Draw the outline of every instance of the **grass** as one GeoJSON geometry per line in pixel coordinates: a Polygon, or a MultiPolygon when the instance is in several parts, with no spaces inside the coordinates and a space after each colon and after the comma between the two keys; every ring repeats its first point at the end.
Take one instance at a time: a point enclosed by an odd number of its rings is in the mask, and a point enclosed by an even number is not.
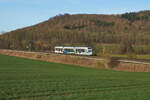
{"type": "Polygon", "coordinates": [[[137,59],[146,59],[150,60],[150,55],[137,55],[137,59]]]}
{"type": "Polygon", "coordinates": [[[113,71],[101,69],[94,69],[87,68],[71,65],[59,64],[55,63],[51,63],[40,61],[25,59],[24,58],[12,57],[4,55],[0,55],[0,100],[150,100],[150,94],[149,96],[150,90],[150,73],[136,73],[138,72],[133,73],[129,72],[113,71]]]}
{"type": "MultiPolygon", "coordinates": [[[[145,59],[150,60],[150,55],[135,55],[135,58],[138,59],[145,59]]],[[[118,54],[114,55],[110,55],[111,57],[115,57],[128,58],[128,55],[118,54]]]]}

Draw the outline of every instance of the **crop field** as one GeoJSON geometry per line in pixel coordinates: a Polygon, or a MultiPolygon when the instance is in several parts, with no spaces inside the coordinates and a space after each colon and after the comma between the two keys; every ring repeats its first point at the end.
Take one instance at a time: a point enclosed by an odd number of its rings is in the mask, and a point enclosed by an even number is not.
{"type": "Polygon", "coordinates": [[[31,60],[17,57],[13,57],[4,55],[0,55],[0,100],[150,100],[150,73],[136,72],[128,72],[114,71],[102,69],[88,68],[78,66],[61,64],[45,62],[41,61],[31,60]]]}
{"type": "MultiPolygon", "coordinates": [[[[150,60],[150,55],[146,54],[144,55],[135,55],[135,57],[133,58],[140,59],[145,59],[150,60]]],[[[125,58],[129,58],[128,55],[122,55],[124,54],[120,55],[122,54],[117,54],[115,55],[110,55],[110,57],[118,57],[125,58]]]]}

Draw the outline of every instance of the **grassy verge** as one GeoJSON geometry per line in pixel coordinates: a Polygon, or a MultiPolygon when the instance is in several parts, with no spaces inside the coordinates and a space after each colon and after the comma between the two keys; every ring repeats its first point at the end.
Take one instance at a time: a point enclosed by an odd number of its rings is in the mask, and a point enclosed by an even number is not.
{"type": "MultiPolygon", "coordinates": [[[[150,55],[135,55],[136,57],[134,58],[139,59],[145,59],[150,60],[150,55]]],[[[114,55],[110,55],[110,57],[115,57],[128,58],[130,56],[126,55],[121,55],[118,54],[114,55]]]]}

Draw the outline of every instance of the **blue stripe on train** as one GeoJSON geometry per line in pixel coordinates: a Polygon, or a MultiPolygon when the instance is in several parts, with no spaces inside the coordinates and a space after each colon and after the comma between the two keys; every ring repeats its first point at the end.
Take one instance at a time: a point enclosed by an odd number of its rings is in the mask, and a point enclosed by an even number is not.
{"type": "Polygon", "coordinates": [[[73,53],[75,52],[64,51],[64,53],[73,53]]]}

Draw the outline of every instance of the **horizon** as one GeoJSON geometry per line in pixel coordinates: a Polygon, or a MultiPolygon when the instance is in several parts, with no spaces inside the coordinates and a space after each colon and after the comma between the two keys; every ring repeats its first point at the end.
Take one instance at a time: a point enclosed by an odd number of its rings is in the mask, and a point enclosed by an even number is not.
{"type": "Polygon", "coordinates": [[[136,0],[131,1],[129,0],[123,1],[119,0],[113,1],[114,0],[109,0],[109,2],[105,0],[92,0],[94,1],[86,0],[75,0],[77,1],[71,0],[60,0],[62,1],[57,0],[53,1],[49,0],[30,0],[30,2],[26,0],[0,0],[0,13],[1,11],[0,20],[0,34],[4,32],[7,32],[22,28],[31,26],[42,22],[45,21],[54,16],[61,14],[69,13],[70,14],[104,14],[108,15],[121,14],[129,12],[137,12],[141,11],[150,10],[149,3],[150,5],[150,1],[142,0],[144,1],[136,0]]]}

